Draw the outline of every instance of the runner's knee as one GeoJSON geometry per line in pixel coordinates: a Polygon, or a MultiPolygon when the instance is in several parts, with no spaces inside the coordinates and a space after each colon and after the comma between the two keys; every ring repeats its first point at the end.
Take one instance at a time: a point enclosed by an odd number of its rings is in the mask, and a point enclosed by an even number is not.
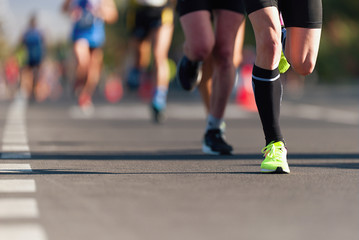
{"type": "Polygon", "coordinates": [[[315,61],[314,61],[310,59],[306,59],[302,60],[295,60],[290,63],[292,67],[295,71],[296,72],[301,75],[305,76],[310,74],[313,72],[315,65],[315,61]]]}
{"type": "Polygon", "coordinates": [[[197,43],[190,47],[189,51],[190,53],[188,57],[190,57],[191,60],[199,61],[203,61],[211,54],[214,44],[212,41],[198,41],[197,43]]]}
{"type": "Polygon", "coordinates": [[[233,49],[228,47],[228,44],[219,44],[221,45],[216,45],[213,50],[213,53],[214,61],[218,64],[223,67],[232,67],[233,65],[233,49]]]}
{"type": "Polygon", "coordinates": [[[270,36],[264,36],[257,40],[257,58],[261,58],[266,64],[271,66],[274,67],[279,61],[281,49],[281,44],[280,40],[276,38],[269,35],[270,36]]]}

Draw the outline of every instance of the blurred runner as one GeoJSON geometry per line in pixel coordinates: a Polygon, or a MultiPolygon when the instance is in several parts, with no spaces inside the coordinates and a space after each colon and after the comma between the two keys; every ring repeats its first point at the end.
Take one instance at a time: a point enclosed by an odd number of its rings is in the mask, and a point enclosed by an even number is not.
{"type": "Polygon", "coordinates": [[[43,35],[37,28],[37,22],[36,15],[33,15],[30,19],[28,27],[24,34],[22,38],[22,44],[25,45],[27,53],[27,59],[26,64],[22,72],[21,83],[21,87],[25,94],[27,98],[30,98],[30,100],[34,100],[36,96],[36,91],[35,91],[39,76],[40,67],[44,57],[45,53],[45,43],[43,35]]]}
{"type": "Polygon", "coordinates": [[[174,19],[173,9],[169,1],[165,0],[131,0],[128,17],[128,24],[133,36],[133,42],[135,53],[135,61],[133,69],[130,72],[127,80],[127,84],[130,89],[137,89],[141,83],[141,79],[145,79],[143,74],[150,64],[151,58],[151,48],[153,49],[154,65],[154,84],[151,105],[154,121],[158,123],[164,121],[168,89],[170,72],[168,62],[168,52],[171,44],[173,32],[173,17],[174,19]]]}
{"type": "Polygon", "coordinates": [[[208,61],[209,57],[213,56],[213,77],[212,90],[206,128],[203,141],[202,152],[210,154],[231,154],[233,148],[226,141],[220,128],[223,123],[225,109],[233,87],[235,75],[235,70],[233,62],[235,44],[237,38],[238,30],[244,21],[244,7],[241,1],[237,1],[223,0],[219,1],[209,0],[180,0],[178,5],[180,16],[180,20],[185,36],[184,51],[184,55],[178,64],[177,73],[177,80],[183,88],[188,91],[192,90],[198,85],[202,75],[202,63],[208,61]],[[214,29],[211,19],[213,15],[214,29]]]}
{"type": "MultiPolygon", "coordinates": [[[[206,113],[209,114],[210,110],[210,101],[212,93],[212,89],[213,61],[213,57],[211,56],[203,63],[202,70],[202,77],[198,86],[198,89],[205,107],[206,113]]],[[[245,30],[245,23],[241,24],[238,30],[235,42],[233,56],[233,63],[236,70],[236,74],[239,74],[239,68],[242,62],[243,58],[243,46],[245,30]]]]}
{"type": "Polygon", "coordinates": [[[93,111],[92,98],[94,91],[95,91],[99,81],[102,67],[103,55],[102,47],[105,41],[105,23],[112,23],[116,21],[118,16],[116,6],[113,0],[65,0],[63,7],[63,11],[68,12],[70,15],[73,22],[72,40],[74,44],[73,48],[77,61],[75,85],[74,87],[75,93],[78,98],[78,104],[84,112],[89,114],[93,111]]]}

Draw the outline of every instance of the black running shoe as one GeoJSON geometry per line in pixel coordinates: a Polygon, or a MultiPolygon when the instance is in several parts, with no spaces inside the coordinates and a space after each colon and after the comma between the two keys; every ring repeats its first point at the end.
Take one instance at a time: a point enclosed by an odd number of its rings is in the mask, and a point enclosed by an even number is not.
{"type": "Polygon", "coordinates": [[[204,138],[202,149],[203,152],[208,154],[219,155],[230,155],[233,150],[232,146],[231,146],[224,141],[222,133],[220,129],[211,129],[206,132],[204,138]]]}
{"type": "Polygon", "coordinates": [[[135,68],[133,68],[129,73],[128,77],[127,78],[127,86],[129,90],[133,91],[138,89],[140,85],[140,79],[142,74],[141,71],[135,68]]]}
{"type": "Polygon", "coordinates": [[[160,124],[164,123],[166,121],[167,117],[165,113],[165,110],[164,109],[160,109],[156,108],[152,103],[151,106],[151,107],[153,119],[155,123],[160,124]]]}
{"type": "Polygon", "coordinates": [[[202,62],[198,61],[194,62],[190,60],[185,56],[183,56],[179,63],[177,67],[177,72],[176,77],[177,81],[182,88],[187,91],[192,91],[199,83],[201,79],[202,75],[202,71],[201,66],[202,68],[202,62]]]}

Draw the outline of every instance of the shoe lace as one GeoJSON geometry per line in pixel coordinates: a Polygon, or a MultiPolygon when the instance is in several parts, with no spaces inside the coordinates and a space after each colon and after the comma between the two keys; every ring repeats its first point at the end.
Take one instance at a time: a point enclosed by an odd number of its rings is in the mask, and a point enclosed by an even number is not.
{"type": "Polygon", "coordinates": [[[261,152],[265,155],[262,156],[270,158],[272,160],[276,161],[282,158],[280,158],[280,157],[283,152],[282,146],[281,142],[277,142],[271,141],[267,146],[263,148],[261,152]]]}

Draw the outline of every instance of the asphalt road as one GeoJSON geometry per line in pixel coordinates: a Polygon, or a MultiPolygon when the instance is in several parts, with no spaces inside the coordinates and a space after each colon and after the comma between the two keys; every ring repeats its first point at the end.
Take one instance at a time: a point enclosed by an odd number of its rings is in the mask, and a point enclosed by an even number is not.
{"type": "Polygon", "coordinates": [[[170,240],[237,240],[276,239],[299,240],[307,239],[344,240],[359,240],[359,135],[358,86],[352,87],[315,87],[299,98],[284,97],[281,122],[288,147],[288,159],[291,170],[290,175],[270,175],[260,174],[261,151],[264,141],[257,113],[246,112],[232,102],[227,110],[227,140],[235,148],[233,156],[208,156],[201,153],[201,144],[204,128],[204,111],[197,95],[177,93],[170,96],[168,108],[168,121],[162,125],[152,124],[147,104],[133,98],[128,98],[115,105],[97,103],[93,117],[85,116],[70,102],[34,104],[27,105],[20,101],[0,102],[0,131],[2,138],[2,158],[0,162],[0,240],[170,240]]]}

